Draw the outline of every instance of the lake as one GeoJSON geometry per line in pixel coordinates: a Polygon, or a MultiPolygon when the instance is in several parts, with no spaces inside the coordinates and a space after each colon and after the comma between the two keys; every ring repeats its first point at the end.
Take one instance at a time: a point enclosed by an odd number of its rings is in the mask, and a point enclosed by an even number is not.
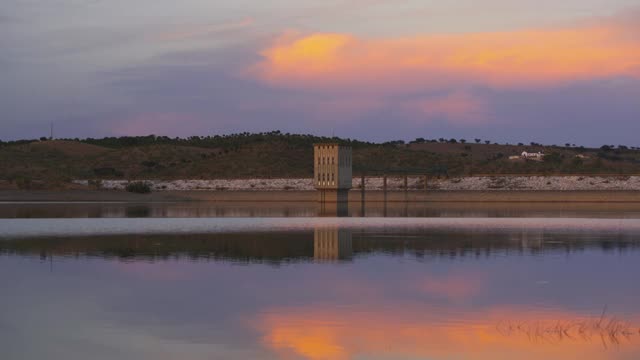
{"type": "Polygon", "coordinates": [[[636,203],[592,203],[586,202],[526,203],[434,202],[368,202],[364,205],[353,201],[347,206],[323,206],[310,202],[217,202],[193,201],[191,202],[154,202],[142,203],[120,202],[0,202],[0,218],[137,218],[160,217],[166,218],[257,217],[307,217],[330,216],[373,217],[539,217],[618,218],[640,218],[640,206],[636,203]]]}
{"type": "Polygon", "coordinates": [[[640,355],[640,218],[634,206],[540,205],[409,204],[370,205],[364,209],[354,206],[337,211],[346,217],[332,217],[314,204],[230,204],[6,203],[0,205],[0,349],[3,359],[520,359],[639,359],[640,355]]]}

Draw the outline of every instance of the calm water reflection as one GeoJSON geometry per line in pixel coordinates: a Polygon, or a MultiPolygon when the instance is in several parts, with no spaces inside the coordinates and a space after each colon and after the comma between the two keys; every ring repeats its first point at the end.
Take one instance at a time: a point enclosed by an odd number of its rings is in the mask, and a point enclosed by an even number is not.
{"type": "Polygon", "coordinates": [[[4,359],[177,359],[636,359],[640,357],[640,288],[636,279],[640,269],[640,239],[631,234],[580,233],[573,234],[523,230],[484,232],[348,229],[320,226],[312,230],[260,233],[114,236],[0,239],[0,346],[4,359]]]}
{"type": "Polygon", "coordinates": [[[602,218],[640,218],[640,204],[611,203],[607,204],[599,203],[396,203],[352,203],[340,206],[301,202],[266,203],[212,202],[137,203],[99,203],[93,202],[47,203],[0,203],[0,218],[120,218],[173,217],[191,218],[198,217],[314,217],[318,216],[385,217],[573,217],[602,218]]]}

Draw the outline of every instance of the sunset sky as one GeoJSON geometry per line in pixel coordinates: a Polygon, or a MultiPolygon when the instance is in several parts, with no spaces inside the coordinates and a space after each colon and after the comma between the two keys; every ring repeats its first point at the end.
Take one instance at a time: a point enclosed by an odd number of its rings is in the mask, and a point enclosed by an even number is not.
{"type": "Polygon", "coordinates": [[[617,144],[640,145],[640,0],[540,0],[536,1],[492,0],[437,1],[433,0],[235,0],[2,0],[0,8],[0,140],[48,136],[49,123],[54,121],[56,137],[92,137],[153,134],[175,136],[206,135],[237,132],[280,131],[375,140],[427,138],[479,138],[502,142],[577,143],[587,145],[617,144]]]}

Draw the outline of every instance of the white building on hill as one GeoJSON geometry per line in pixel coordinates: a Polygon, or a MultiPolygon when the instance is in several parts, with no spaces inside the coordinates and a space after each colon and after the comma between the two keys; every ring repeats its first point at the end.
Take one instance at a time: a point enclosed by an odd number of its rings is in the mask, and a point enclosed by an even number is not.
{"type": "Polygon", "coordinates": [[[543,161],[544,159],[545,154],[541,153],[543,152],[531,153],[525,151],[521,153],[521,158],[531,160],[539,161],[543,161]]]}

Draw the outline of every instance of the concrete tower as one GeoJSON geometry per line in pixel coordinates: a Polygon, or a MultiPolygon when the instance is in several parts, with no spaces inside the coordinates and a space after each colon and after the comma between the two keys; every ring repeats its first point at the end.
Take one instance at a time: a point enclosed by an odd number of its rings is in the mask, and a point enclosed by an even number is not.
{"type": "Polygon", "coordinates": [[[314,144],[314,186],[319,192],[319,202],[348,202],[348,193],[352,186],[352,152],[351,147],[341,145],[334,143],[325,143],[321,144],[314,144]]]}

